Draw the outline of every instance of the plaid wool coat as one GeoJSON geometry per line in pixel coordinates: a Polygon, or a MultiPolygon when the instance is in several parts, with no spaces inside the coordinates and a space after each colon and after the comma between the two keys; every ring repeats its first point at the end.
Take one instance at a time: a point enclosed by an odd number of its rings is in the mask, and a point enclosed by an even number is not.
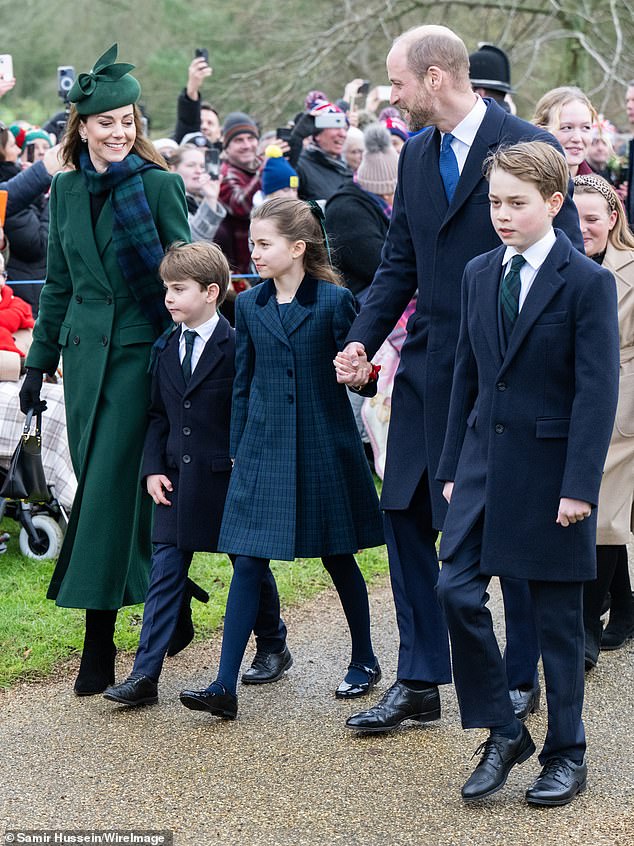
{"type": "Polygon", "coordinates": [[[383,544],[382,523],[375,488],[344,386],[337,383],[332,360],[340,349],[356,314],[351,291],[306,275],[295,297],[281,316],[277,305],[274,285],[271,279],[241,294],[236,301],[236,376],[233,396],[231,434],[231,454],[235,460],[220,533],[219,549],[229,553],[284,560],[349,553],[383,544]]]}

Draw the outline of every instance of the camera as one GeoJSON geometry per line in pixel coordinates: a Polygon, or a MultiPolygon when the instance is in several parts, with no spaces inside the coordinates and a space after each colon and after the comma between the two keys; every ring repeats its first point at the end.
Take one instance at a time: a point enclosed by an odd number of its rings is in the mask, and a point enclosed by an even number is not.
{"type": "Polygon", "coordinates": [[[328,113],[315,115],[315,129],[341,128],[347,128],[348,125],[345,113],[339,112],[332,112],[328,113]]]}
{"type": "Polygon", "coordinates": [[[205,150],[205,167],[207,172],[212,180],[219,180],[219,152],[217,148],[209,148],[205,150]]]}
{"type": "Polygon", "coordinates": [[[57,73],[58,95],[65,103],[68,102],[68,95],[72,87],[76,76],[74,66],[59,66],[57,69],[57,73]]]}
{"type": "Polygon", "coordinates": [[[195,53],[195,58],[203,58],[206,63],[209,64],[209,54],[207,48],[196,48],[195,53]]]}

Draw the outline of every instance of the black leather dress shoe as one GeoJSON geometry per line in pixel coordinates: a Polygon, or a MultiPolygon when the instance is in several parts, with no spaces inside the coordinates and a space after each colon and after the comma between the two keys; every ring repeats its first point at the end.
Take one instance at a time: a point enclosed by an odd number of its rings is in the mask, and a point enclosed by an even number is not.
{"type": "Polygon", "coordinates": [[[587,766],[585,761],[581,764],[577,764],[563,757],[553,757],[546,761],[539,776],[533,784],[526,792],[526,799],[529,804],[553,806],[558,806],[567,804],[579,793],[585,790],[587,777],[587,766]]]}
{"type": "Polygon", "coordinates": [[[158,702],[158,686],[156,681],[142,674],[132,673],[126,680],[116,685],[109,686],[103,694],[104,698],[124,705],[133,706],[155,704],[158,702]]]}
{"type": "Polygon", "coordinates": [[[399,726],[402,722],[409,719],[421,722],[429,722],[440,718],[440,700],[438,688],[434,687],[421,691],[415,691],[409,688],[400,681],[396,681],[386,692],[378,703],[370,709],[351,716],[346,722],[346,727],[363,732],[387,732],[399,726]]]}
{"type": "Polygon", "coordinates": [[[276,653],[264,652],[259,650],[257,651],[250,668],[243,673],[241,679],[242,683],[247,684],[265,684],[274,682],[280,679],[283,675],[293,664],[293,658],[287,646],[280,652],[276,653]]]}
{"type": "Polygon", "coordinates": [[[476,749],[474,755],[482,752],[481,758],[473,773],[462,788],[462,798],[468,801],[479,800],[493,794],[502,788],[506,782],[509,772],[513,766],[525,762],[535,751],[535,746],[526,727],[522,725],[520,734],[516,739],[512,740],[498,734],[492,733],[487,740],[476,749]]]}
{"type": "Polygon", "coordinates": [[[190,710],[205,711],[222,718],[226,720],[235,720],[237,715],[238,704],[236,696],[226,691],[224,687],[215,681],[215,686],[222,688],[221,692],[217,692],[213,691],[208,688],[203,690],[183,690],[180,694],[180,700],[182,704],[190,710]]]}
{"type": "Polygon", "coordinates": [[[519,720],[524,721],[530,714],[539,710],[541,689],[538,685],[537,687],[526,690],[518,689],[510,690],[509,693],[515,716],[519,720]]]}
{"type": "Polygon", "coordinates": [[[632,598],[628,609],[623,610],[619,609],[612,609],[607,626],[603,632],[600,645],[601,650],[611,651],[619,649],[624,646],[626,642],[634,637],[634,593],[632,593],[632,598]]]}
{"type": "Polygon", "coordinates": [[[380,665],[376,659],[375,664],[371,667],[355,662],[351,662],[349,666],[350,670],[354,669],[362,671],[367,677],[367,681],[349,683],[343,680],[335,692],[336,699],[350,699],[359,697],[364,695],[380,681],[382,676],[380,665]]]}

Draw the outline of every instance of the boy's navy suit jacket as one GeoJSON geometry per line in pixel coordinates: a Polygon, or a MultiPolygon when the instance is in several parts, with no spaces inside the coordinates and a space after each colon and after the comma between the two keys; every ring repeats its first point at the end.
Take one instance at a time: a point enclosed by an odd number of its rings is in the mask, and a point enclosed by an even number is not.
{"type": "Polygon", "coordinates": [[[235,371],[235,332],[221,314],[219,321],[206,345],[187,385],[184,379],[179,354],[180,329],[172,333],[158,359],[153,380],[150,419],[145,442],[142,477],[152,474],[165,474],[172,483],[174,492],[166,494],[172,506],[158,505],[155,510],[152,539],[156,543],[169,543],[189,551],[216,551],[218,537],[231,470],[229,447],[232,390],[235,371]]]}
{"type": "Polygon", "coordinates": [[[557,240],[537,274],[515,323],[504,358],[500,349],[498,326],[498,295],[504,246],[468,262],[463,279],[462,314],[446,436],[436,479],[456,481],[441,540],[440,558],[450,560],[484,509],[481,569],[486,574],[541,580],[582,581],[595,578],[596,508],[604,463],[613,427],[618,392],[619,354],[616,284],[611,273],[579,253],[563,232],[556,230],[557,240]],[[555,523],[561,496],[592,503],[592,516],[565,528],[555,523]]]}

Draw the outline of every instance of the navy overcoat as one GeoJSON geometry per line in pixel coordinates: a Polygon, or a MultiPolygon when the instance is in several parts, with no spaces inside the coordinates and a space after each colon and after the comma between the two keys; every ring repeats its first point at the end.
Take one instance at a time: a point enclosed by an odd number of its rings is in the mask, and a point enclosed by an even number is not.
{"type": "MultiPolygon", "coordinates": [[[[362,341],[370,358],[395,325],[414,293],[418,290],[416,310],[408,322],[408,332],[394,386],[384,482],[381,503],[384,509],[406,510],[426,468],[429,472],[434,526],[440,530],[447,509],[440,484],[434,480],[445,435],[455,350],[459,331],[461,278],[467,261],[500,245],[490,219],[487,183],[482,174],[482,163],[489,153],[501,146],[529,140],[544,140],[558,147],[555,137],[506,112],[492,101],[486,99],[487,111],[470,150],[450,206],[447,202],[438,164],[440,133],[430,128],[409,140],[401,150],[393,212],[381,263],[364,304],[347,340],[362,341]]],[[[584,251],[576,209],[569,193],[555,224],[567,233],[574,245],[584,251]]]]}
{"type": "Polygon", "coordinates": [[[469,262],[463,280],[462,317],[446,438],[438,471],[438,480],[456,480],[438,553],[443,560],[452,557],[484,508],[484,522],[480,569],[485,574],[548,581],[585,581],[596,577],[596,508],[604,463],[612,432],[618,395],[619,353],[616,286],[612,274],[578,252],[560,230],[556,242],[535,277],[502,357],[498,332],[498,294],[505,246],[469,262]],[[589,502],[593,507],[590,517],[564,528],[556,523],[559,501],[562,496],[589,502]]]}
{"type": "Polygon", "coordinates": [[[236,301],[236,375],[232,409],[231,454],[235,459],[218,546],[224,552],[285,560],[349,553],[383,544],[382,523],[375,489],[344,385],[338,385],[332,361],[342,346],[356,313],[352,293],[346,289],[305,275],[295,297],[281,317],[271,279],[239,295],[236,301]]]}
{"type": "Polygon", "coordinates": [[[142,477],[152,474],[164,474],[172,481],[173,493],[165,493],[172,506],[159,505],[155,507],[152,542],[173,544],[184,551],[216,551],[225,499],[231,472],[229,449],[230,421],[235,352],[234,330],[221,314],[219,321],[206,344],[187,386],[184,379],[179,354],[180,330],[173,332],[157,360],[152,386],[152,398],[149,423],[144,446],[142,477]]]}

